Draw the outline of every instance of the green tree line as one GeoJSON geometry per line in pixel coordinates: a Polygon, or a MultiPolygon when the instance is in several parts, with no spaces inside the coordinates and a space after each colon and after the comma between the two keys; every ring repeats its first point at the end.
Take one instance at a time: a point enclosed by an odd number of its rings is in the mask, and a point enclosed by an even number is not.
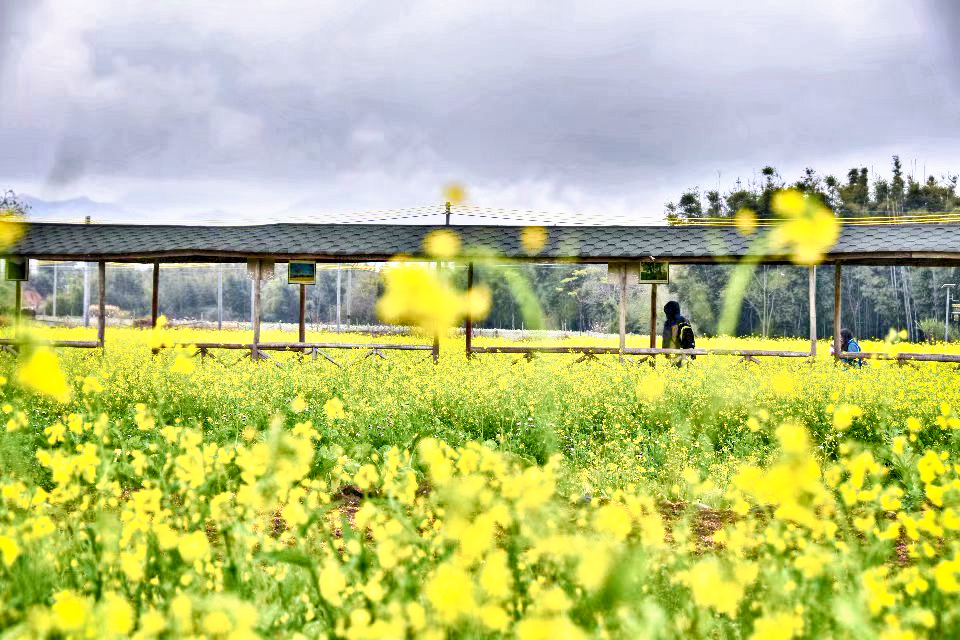
{"type": "MultiPolygon", "coordinates": [[[[758,180],[745,184],[738,181],[730,192],[687,190],[676,202],[665,205],[668,220],[732,217],[740,208],[751,208],[760,219],[774,217],[770,207],[774,192],[789,187],[816,196],[840,217],[862,217],[897,216],[922,213],[960,213],[960,198],[957,193],[957,176],[929,177],[921,181],[905,174],[900,159],[894,155],[890,177],[872,177],[865,166],[848,170],[845,181],[832,176],[820,176],[810,167],[794,182],[785,181],[773,167],[764,167],[758,180]]],[[[842,322],[861,337],[881,338],[892,328],[908,330],[911,340],[944,338],[945,293],[941,284],[958,282],[958,269],[897,266],[847,266],[842,269],[842,322]]],[[[745,297],[736,333],[773,337],[806,335],[808,325],[807,270],[795,267],[763,266],[756,270],[745,297]]],[[[715,332],[722,299],[719,293],[727,283],[730,267],[693,265],[677,269],[673,289],[702,333],[715,332]]],[[[834,268],[826,266],[817,269],[817,303],[818,335],[832,335],[834,268]]]]}

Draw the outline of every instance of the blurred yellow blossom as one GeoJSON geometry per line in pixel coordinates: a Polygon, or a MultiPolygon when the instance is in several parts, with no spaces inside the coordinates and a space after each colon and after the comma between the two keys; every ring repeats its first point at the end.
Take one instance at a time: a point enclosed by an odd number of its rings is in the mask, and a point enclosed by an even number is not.
{"type": "Polygon", "coordinates": [[[461,184],[457,183],[450,183],[445,186],[443,190],[444,199],[452,205],[458,205],[464,202],[467,196],[465,187],[461,184]]]}
{"type": "Polygon", "coordinates": [[[11,210],[0,210],[0,249],[4,249],[13,245],[21,238],[26,229],[26,223],[22,216],[11,210]]]}
{"type": "Polygon", "coordinates": [[[745,236],[754,233],[758,226],[756,214],[750,208],[740,208],[734,216],[734,223],[738,231],[745,236]]]}
{"type": "Polygon", "coordinates": [[[446,260],[451,259],[458,254],[460,246],[460,240],[458,235],[452,231],[444,229],[430,231],[424,238],[424,249],[427,254],[432,257],[446,260]]]}
{"type": "Polygon", "coordinates": [[[840,222],[833,213],[812,196],[791,189],[777,192],[772,199],[772,209],[781,219],[770,232],[770,244],[772,249],[788,249],[792,262],[802,265],[814,265],[822,261],[824,254],[835,245],[840,233],[840,222]]]}
{"type": "Polygon", "coordinates": [[[18,381],[24,385],[53,398],[61,403],[69,402],[71,395],[71,390],[61,369],[56,355],[49,349],[45,347],[40,347],[35,350],[26,362],[22,365],[17,374],[18,381]]]}
{"type": "Polygon", "coordinates": [[[344,406],[342,402],[339,398],[334,397],[327,400],[323,406],[323,410],[328,419],[333,420],[343,419],[345,416],[344,406]]]}
{"type": "Polygon", "coordinates": [[[540,253],[546,245],[548,238],[548,233],[547,229],[541,226],[529,226],[521,229],[520,234],[520,243],[523,250],[528,254],[532,255],[540,253]]]}

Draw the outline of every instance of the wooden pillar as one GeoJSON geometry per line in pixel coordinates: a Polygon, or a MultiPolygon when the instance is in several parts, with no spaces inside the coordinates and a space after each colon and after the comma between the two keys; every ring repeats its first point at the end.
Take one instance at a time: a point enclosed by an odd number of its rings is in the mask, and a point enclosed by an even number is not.
{"type": "Polygon", "coordinates": [[[620,274],[619,309],[619,345],[620,361],[622,362],[624,357],[626,328],[626,300],[627,278],[627,266],[622,264],[620,274]]]}
{"type": "Polygon", "coordinates": [[[221,262],[218,266],[218,278],[217,301],[217,322],[218,330],[222,330],[223,310],[223,266],[221,262]]]}
{"type": "Polygon", "coordinates": [[[346,324],[349,328],[352,324],[352,277],[353,269],[351,264],[347,270],[346,292],[345,293],[346,299],[345,303],[346,309],[346,324]]]}
{"type": "Polygon", "coordinates": [[[18,279],[15,283],[14,317],[13,318],[15,332],[15,336],[18,331],[21,323],[22,308],[21,310],[22,302],[22,282],[18,279]]]}
{"type": "Polygon", "coordinates": [[[306,334],[305,316],[306,302],[306,284],[300,284],[299,299],[299,330],[298,334],[299,342],[305,342],[306,334]]]}
{"type": "Polygon", "coordinates": [[[657,295],[657,284],[653,283],[651,286],[651,305],[650,328],[649,343],[651,348],[656,348],[657,328],[657,314],[658,310],[657,295]]]}
{"type": "MultiPolygon", "coordinates": [[[[468,310],[465,327],[465,351],[467,359],[471,357],[472,341],[472,332],[473,326],[472,317],[468,310]]],[[[473,287],[474,275],[474,266],[472,262],[468,264],[467,275],[467,288],[468,296],[473,287]]]]}
{"type": "Polygon", "coordinates": [[[52,299],[52,314],[55,319],[58,316],[57,309],[58,278],[58,262],[53,262],[53,276],[52,299]]]}
{"type": "Polygon", "coordinates": [[[810,266],[808,274],[808,288],[809,312],[810,353],[812,357],[816,357],[817,353],[816,302],[816,266],[810,266]]]}
{"type": "Polygon", "coordinates": [[[258,259],[255,263],[253,289],[252,312],[252,321],[253,339],[251,352],[251,356],[254,360],[259,359],[259,355],[258,345],[260,340],[261,292],[262,261],[258,259]]]}
{"type": "Polygon", "coordinates": [[[154,328],[157,326],[157,321],[159,313],[159,285],[160,267],[159,262],[154,262],[153,266],[152,283],[151,321],[151,327],[154,328]]]}
{"type": "Polygon", "coordinates": [[[336,333],[341,333],[341,287],[341,265],[337,264],[336,285],[336,333]]]}
{"type": "Polygon", "coordinates": [[[841,270],[841,264],[838,260],[835,264],[834,291],[834,330],[833,337],[834,355],[835,359],[839,359],[841,350],[841,305],[842,301],[841,270]]]}
{"type": "Polygon", "coordinates": [[[98,281],[99,285],[98,300],[99,309],[98,310],[98,340],[102,348],[104,346],[105,330],[106,322],[105,311],[106,265],[105,261],[98,261],[98,281]]]}
{"type": "Polygon", "coordinates": [[[89,262],[83,262],[83,308],[82,312],[84,327],[89,327],[90,288],[89,281],[89,262]]]}

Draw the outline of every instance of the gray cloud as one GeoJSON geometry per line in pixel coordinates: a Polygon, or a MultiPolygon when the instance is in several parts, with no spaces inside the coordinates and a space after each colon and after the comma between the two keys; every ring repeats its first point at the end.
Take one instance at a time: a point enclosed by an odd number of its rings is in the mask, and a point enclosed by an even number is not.
{"type": "Polygon", "coordinates": [[[9,183],[29,182],[56,193],[96,187],[149,208],[150,198],[167,191],[184,206],[211,207],[218,194],[227,202],[245,190],[258,190],[275,209],[398,207],[433,201],[442,182],[461,178],[489,203],[500,205],[660,209],[662,194],[699,182],[719,169],[727,176],[764,163],[795,170],[861,154],[863,163],[886,163],[890,148],[906,155],[958,151],[960,89],[944,80],[954,38],[933,39],[959,20],[950,0],[932,0],[927,11],[896,1],[836,3],[819,0],[805,3],[803,12],[770,3],[736,6],[699,0],[659,7],[625,2],[486,3],[465,7],[433,0],[349,6],[303,2],[118,3],[90,0],[81,8],[61,0],[30,3],[0,0],[3,17],[16,8],[16,21],[0,20],[4,57],[0,80],[14,107],[0,111],[0,178],[9,183]]]}

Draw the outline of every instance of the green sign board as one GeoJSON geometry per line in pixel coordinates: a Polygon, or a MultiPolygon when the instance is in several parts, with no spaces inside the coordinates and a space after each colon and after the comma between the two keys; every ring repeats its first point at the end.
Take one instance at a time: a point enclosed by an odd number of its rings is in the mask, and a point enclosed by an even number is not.
{"type": "Polygon", "coordinates": [[[6,263],[5,276],[7,281],[27,281],[29,275],[28,260],[20,258],[7,258],[5,262],[6,263]]]}

